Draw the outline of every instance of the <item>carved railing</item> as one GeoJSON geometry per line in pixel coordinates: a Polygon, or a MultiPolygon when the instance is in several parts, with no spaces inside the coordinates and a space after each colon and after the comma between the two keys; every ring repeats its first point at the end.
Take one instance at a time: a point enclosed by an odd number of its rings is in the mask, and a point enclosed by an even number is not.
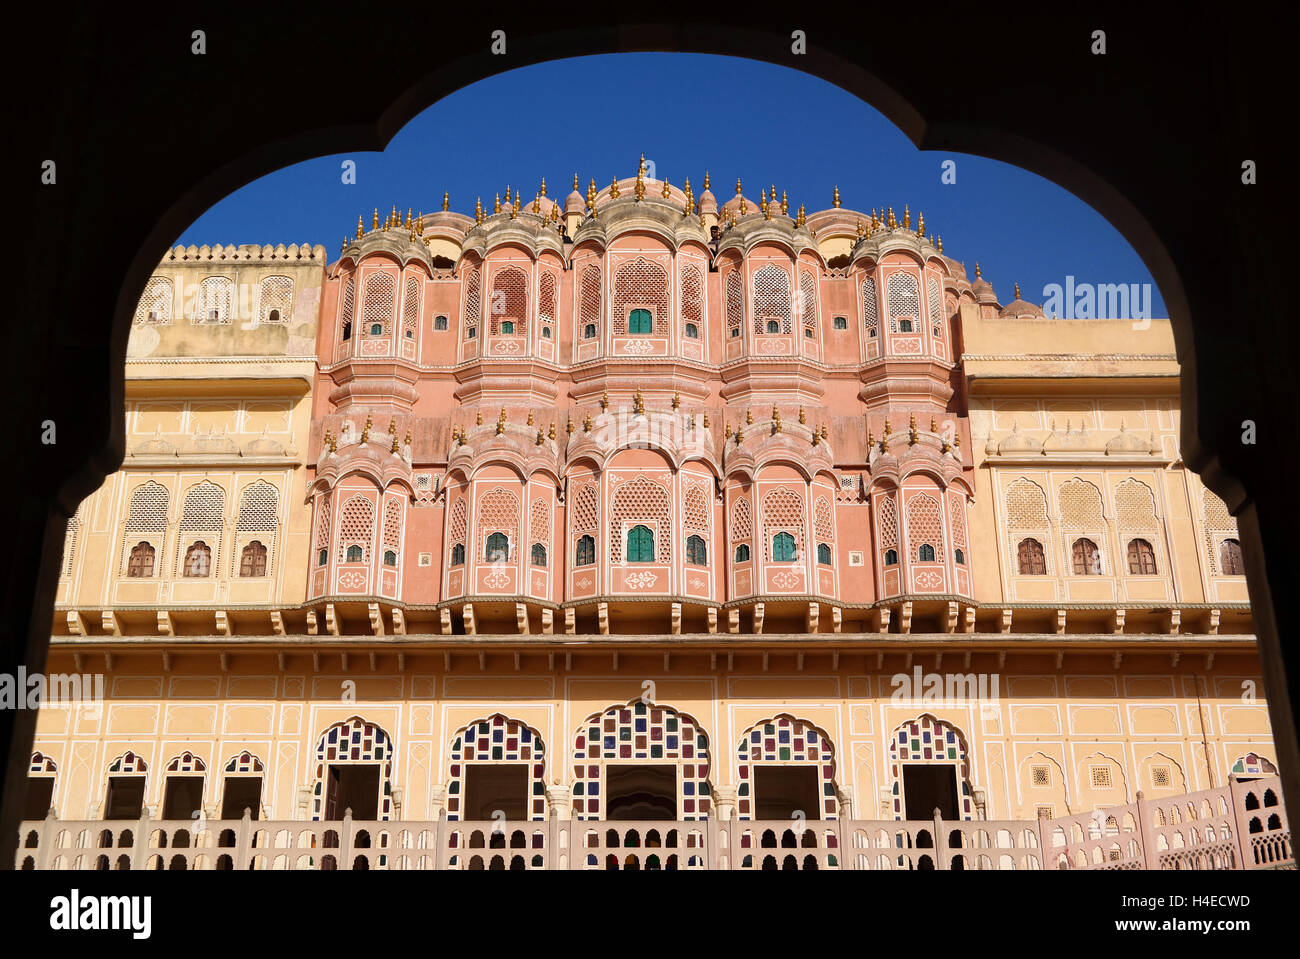
{"type": "Polygon", "coordinates": [[[237,820],[58,820],[22,822],[15,865],[19,869],[92,870],[398,869],[799,870],[1208,869],[1295,869],[1294,853],[1278,777],[1272,776],[1179,796],[1137,802],[1057,819],[991,821],[895,820],[762,821],[730,820],[616,822],[557,819],[530,822],[380,821],[341,820],[324,822],[237,820]]]}

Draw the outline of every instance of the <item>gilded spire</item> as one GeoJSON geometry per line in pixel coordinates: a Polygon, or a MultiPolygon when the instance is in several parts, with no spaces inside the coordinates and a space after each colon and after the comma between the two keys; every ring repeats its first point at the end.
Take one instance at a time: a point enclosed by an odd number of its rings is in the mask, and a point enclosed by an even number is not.
{"type": "Polygon", "coordinates": [[[857,236],[860,239],[865,236],[865,231],[863,222],[860,217],[857,222],[856,230],[857,236]]]}
{"type": "Polygon", "coordinates": [[[806,423],[806,414],[803,406],[800,406],[798,416],[799,422],[801,425],[806,423]]]}
{"type": "Polygon", "coordinates": [[[596,216],[596,185],[593,177],[589,184],[586,197],[586,205],[594,219],[596,216]]]}
{"type": "Polygon", "coordinates": [[[888,209],[887,224],[890,230],[894,230],[897,226],[897,221],[891,205],[888,209]]]}
{"type": "Polygon", "coordinates": [[[566,416],[566,434],[571,435],[574,431],[574,427],[572,421],[571,416],[566,416]]]}
{"type": "Polygon", "coordinates": [[[476,425],[480,426],[483,425],[483,421],[482,410],[478,410],[476,418],[476,425]]]}
{"type": "Polygon", "coordinates": [[[678,391],[675,391],[673,396],[672,403],[672,409],[677,410],[680,406],[680,396],[678,391]]]}
{"type": "Polygon", "coordinates": [[[662,195],[664,199],[669,199],[671,196],[670,184],[666,176],[663,182],[663,188],[662,195]]]}
{"type": "Polygon", "coordinates": [[[782,190],[781,204],[780,206],[782,215],[788,216],[789,210],[789,205],[787,192],[782,190]]]}
{"type": "Polygon", "coordinates": [[[553,421],[549,424],[548,433],[548,438],[553,441],[556,437],[556,429],[553,421]]]}
{"type": "Polygon", "coordinates": [[[409,231],[413,226],[412,208],[408,208],[405,221],[403,226],[409,231]]]}
{"type": "Polygon", "coordinates": [[[375,208],[372,217],[372,230],[379,230],[379,220],[377,208],[375,208]]]}
{"type": "Polygon", "coordinates": [[[938,252],[942,254],[943,250],[943,243],[941,235],[936,237],[937,248],[938,252]]]}
{"type": "Polygon", "coordinates": [[[640,388],[638,387],[634,397],[634,415],[643,415],[645,412],[644,402],[640,388]]]}
{"type": "Polygon", "coordinates": [[[796,220],[796,226],[801,228],[805,226],[806,222],[806,217],[805,206],[801,202],[796,220]]]}
{"type": "MultiPolygon", "coordinates": [[[[739,215],[743,216],[747,214],[747,206],[746,199],[742,194],[740,198],[739,211],[739,215]]],[[[733,221],[734,224],[734,218],[733,221]]]]}
{"type": "Polygon", "coordinates": [[[502,407],[496,427],[496,435],[504,435],[506,422],[506,411],[504,407],[502,407]]]}
{"type": "Polygon", "coordinates": [[[1014,292],[1016,301],[1021,299],[1021,293],[1020,288],[1018,282],[1014,284],[1014,292]]]}
{"type": "Polygon", "coordinates": [[[544,443],[544,435],[543,431],[539,429],[536,435],[535,445],[540,446],[544,443]]]}
{"type": "Polygon", "coordinates": [[[547,189],[545,177],[544,176],[541,180],[539,191],[539,195],[542,197],[547,197],[547,189]]]}
{"type": "Polygon", "coordinates": [[[530,408],[527,419],[526,424],[530,427],[534,425],[534,411],[530,408]]]}
{"type": "Polygon", "coordinates": [[[619,186],[617,177],[615,176],[612,181],[610,193],[611,198],[615,199],[619,198],[619,186]]]}
{"type": "Polygon", "coordinates": [[[911,229],[910,213],[907,205],[905,203],[905,210],[903,223],[904,229],[911,229]]]}
{"type": "Polygon", "coordinates": [[[841,199],[838,185],[835,185],[833,192],[833,207],[837,209],[841,207],[841,199]]]}
{"type": "Polygon", "coordinates": [[[746,414],[746,425],[752,425],[753,419],[752,409],[747,409],[746,414]]]}
{"type": "Polygon", "coordinates": [[[703,419],[703,424],[706,429],[710,427],[710,418],[708,413],[705,413],[703,419]]]}
{"type": "Polygon", "coordinates": [[[600,401],[600,405],[602,412],[607,411],[609,404],[607,390],[602,392],[602,397],[600,401]]]}
{"type": "Polygon", "coordinates": [[[512,206],[512,193],[511,188],[508,184],[506,191],[505,198],[505,203],[507,207],[512,206]]]}
{"type": "Polygon", "coordinates": [[[398,437],[394,431],[392,438],[392,442],[390,452],[394,454],[398,454],[400,449],[398,437]]]}
{"type": "Polygon", "coordinates": [[[494,204],[493,210],[494,214],[499,214],[502,209],[501,198],[499,193],[495,195],[494,204]]]}
{"type": "Polygon", "coordinates": [[[643,158],[638,170],[635,186],[635,198],[638,202],[643,199],[646,191],[645,182],[645,171],[644,158],[643,158]]]}
{"type": "Polygon", "coordinates": [[[918,229],[917,232],[918,237],[925,237],[925,221],[923,211],[919,215],[918,229]]]}
{"type": "Polygon", "coordinates": [[[592,428],[592,421],[590,411],[584,416],[583,431],[588,434],[592,428]]]}
{"type": "Polygon", "coordinates": [[[575,171],[573,178],[573,192],[578,192],[580,188],[579,183],[579,174],[575,171]]]}
{"type": "Polygon", "coordinates": [[[703,183],[703,188],[706,192],[710,190],[710,173],[706,170],[703,183]]]}
{"type": "Polygon", "coordinates": [[[742,191],[741,178],[738,176],[736,184],[736,189],[735,191],[737,196],[742,196],[742,191]]]}
{"type": "Polygon", "coordinates": [[[977,280],[982,278],[981,273],[980,266],[978,261],[976,261],[975,268],[975,276],[977,280]]]}
{"type": "Polygon", "coordinates": [[[363,220],[361,215],[359,215],[358,220],[356,234],[356,238],[358,239],[362,238],[364,232],[363,227],[363,220]]]}
{"type": "Polygon", "coordinates": [[[532,208],[532,212],[535,214],[539,214],[541,209],[540,202],[541,194],[537,194],[535,197],[532,208]]]}
{"type": "Polygon", "coordinates": [[[449,211],[449,191],[444,191],[442,206],[442,211],[445,212],[449,211]]]}

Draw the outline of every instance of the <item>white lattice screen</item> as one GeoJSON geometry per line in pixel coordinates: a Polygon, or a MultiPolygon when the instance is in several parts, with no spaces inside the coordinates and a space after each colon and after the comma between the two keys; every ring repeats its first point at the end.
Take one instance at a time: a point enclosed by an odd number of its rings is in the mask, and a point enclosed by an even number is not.
{"type": "Polygon", "coordinates": [[[779,532],[788,532],[793,536],[800,556],[804,553],[805,542],[804,533],[804,519],[805,511],[803,494],[781,487],[767,493],[763,498],[762,505],[763,521],[765,532],[765,553],[767,560],[771,561],[772,538],[779,532]]]}
{"type": "Polygon", "coordinates": [[[206,277],[200,284],[200,309],[196,321],[202,323],[212,323],[229,324],[231,320],[233,293],[233,282],[227,277],[206,277]]]}
{"type": "Polygon", "coordinates": [[[934,336],[939,338],[942,334],[942,301],[938,282],[936,278],[932,276],[928,280],[928,304],[930,319],[934,336]]]}
{"type": "Polygon", "coordinates": [[[757,271],[754,275],[754,329],[757,334],[764,334],[767,320],[772,319],[780,320],[782,334],[790,334],[791,327],[790,276],[785,270],[773,264],[768,264],[757,271]]]}
{"type": "Polygon", "coordinates": [[[731,537],[734,542],[748,541],[752,535],[752,512],[750,502],[746,497],[740,497],[733,504],[731,528],[731,537]]]}
{"type": "Polygon", "coordinates": [[[382,324],[382,336],[391,335],[393,318],[395,313],[396,279],[389,273],[373,273],[365,281],[362,307],[364,334],[369,335],[372,323],[382,324]]]}
{"type": "Polygon", "coordinates": [[[949,497],[950,526],[955,547],[965,550],[968,546],[966,530],[966,522],[965,517],[966,509],[963,499],[960,495],[954,495],[949,497]]]}
{"type": "Polygon", "coordinates": [[[800,314],[804,324],[808,326],[815,326],[816,320],[816,282],[813,272],[805,270],[800,273],[800,314]]]}
{"type": "Polygon", "coordinates": [[[384,513],[383,545],[387,549],[400,550],[402,539],[402,506],[398,500],[389,498],[385,504],[384,513]]]}
{"type": "Polygon", "coordinates": [[[879,307],[874,279],[870,277],[864,279],[861,288],[864,326],[869,332],[878,329],[879,319],[879,307]]]}
{"type": "Polygon", "coordinates": [[[276,530],[278,523],[278,492],[271,484],[259,480],[248,486],[242,491],[236,526],[236,531],[255,531],[276,530]]]}
{"type": "Polygon", "coordinates": [[[927,493],[913,494],[906,503],[908,546],[910,554],[914,560],[922,544],[928,544],[934,547],[937,555],[943,553],[943,536],[941,512],[938,500],[927,493]]]}
{"type": "Polygon", "coordinates": [[[549,502],[542,500],[535,500],[530,507],[530,521],[529,534],[531,543],[541,543],[549,547],[551,539],[551,511],[549,502]]]}
{"type": "Polygon", "coordinates": [[[692,264],[685,264],[681,270],[681,287],[682,315],[685,322],[694,324],[702,337],[704,334],[704,293],[703,274],[700,268],[692,264]]]}
{"type": "Polygon", "coordinates": [[[915,318],[920,316],[919,303],[919,296],[916,277],[905,272],[895,272],[890,275],[887,282],[889,301],[890,332],[897,332],[897,322],[900,318],[909,317],[915,318]]]}
{"type": "Polygon", "coordinates": [[[260,294],[260,314],[261,322],[266,323],[274,322],[288,324],[293,310],[293,280],[286,276],[276,275],[264,278],[261,283],[260,294]],[[272,311],[276,312],[273,319],[272,311]]]}
{"type": "Polygon", "coordinates": [[[835,529],[833,517],[833,510],[829,500],[821,496],[816,502],[814,510],[815,536],[820,542],[832,542],[835,538],[835,529]]]}
{"type": "Polygon", "coordinates": [[[672,559],[670,512],[667,492],[663,487],[643,476],[638,476],[633,480],[622,483],[615,487],[611,499],[610,522],[610,557],[615,564],[623,561],[622,529],[624,522],[657,521],[656,552],[660,563],[669,563],[672,559]]]}
{"type": "Polygon", "coordinates": [[[165,488],[155,482],[149,482],[133,490],[130,500],[126,530],[140,532],[160,532],[166,529],[169,494],[165,488]]]}
{"type": "Polygon", "coordinates": [[[449,540],[450,544],[464,543],[467,529],[467,510],[465,498],[457,498],[452,507],[449,528],[449,540]]]}
{"type": "Polygon", "coordinates": [[[136,324],[170,324],[172,319],[172,311],[174,291],[172,281],[165,277],[155,276],[150,279],[138,304],[134,319],[136,324]]]}
{"type": "Polygon", "coordinates": [[[331,506],[328,494],[321,498],[317,516],[315,543],[315,549],[326,548],[329,541],[331,506]]]}
{"type": "Polygon", "coordinates": [[[1203,510],[1205,543],[1211,570],[1216,574],[1221,573],[1221,560],[1215,547],[1216,533],[1230,532],[1236,534],[1237,526],[1227,507],[1226,503],[1206,487],[1203,491],[1203,510]]]}
{"type": "Polygon", "coordinates": [[[682,509],[684,527],[690,531],[705,532],[709,530],[709,516],[708,497],[704,490],[698,485],[690,485],[685,492],[682,509]]]}
{"type": "Polygon", "coordinates": [[[879,522],[881,544],[882,548],[895,548],[898,544],[898,536],[899,528],[897,507],[891,494],[880,499],[879,522]]]}
{"type": "Polygon", "coordinates": [[[743,306],[744,298],[743,283],[739,271],[732,271],[728,276],[726,282],[726,301],[728,336],[732,335],[731,331],[742,326],[744,313],[743,306]]]}
{"type": "Polygon", "coordinates": [[[465,276],[465,300],[464,317],[467,328],[477,325],[481,316],[482,296],[482,279],[481,270],[475,266],[465,276]]]}
{"type": "Polygon", "coordinates": [[[1160,524],[1155,511],[1154,493],[1146,484],[1134,479],[1126,479],[1117,486],[1115,494],[1116,516],[1119,529],[1146,530],[1157,530],[1160,524]]]}
{"type": "Polygon", "coordinates": [[[214,484],[205,482],[190,488],[185,496],[182,516],[180,530],[218,530],[222,528],[224,509],[224,491],[214,484]]]}
{"type": "Polygon", "coordinates": [[[549,271],[543,271],[540,276],[539,287],[539,321],[549,324],[553,324],[557,313],[557,282],[555,274],[549,271]]]}
{"type": "Polygon", "coordinates": [[[497,486],[484,494],[479,501],[476,527],[482,541],[481,546],[486,543],[487,537],[496,532],[504,533],[512,545],[517,542],[520,510],[519,500],[515,493],[497,486]]]}
{"type": "Polygon", "coordinates": [[[1058,493],[1061,525],[1062,529],[1087,529],[1094,530],[1104,525],[1101,494],[1096,486],[1084,480],[1075,479],[1062,484],[1058,493]]]}
{"type": "Polygon", "coordinates": [[[494,276],[489,308],[490,312],[490,331],[494,336],[500,332],[501,321],[511,321],[514,325],[514,335],[522,335],[526,333],[527,300],[527,278],[523,271],[513,267],[509,267],[498,271],[494,276]]]}
{"type": "Polygon", "coordinates": [[[1007,487],[1006,496],[1007,521],[1009,529],[1038,530],[1047,528],[1048,522],[1046,500],[1043,489],[1031,481],[1022,477],[1017,479],[1007,487]]]}
{"type": "Polygon", "coordinates": [[[612,318],[614,334],[626,333],[627,315],[629,310],[638,306],[650,306],[654,315],[653,327],[655,335],[666,335],[668,331],[668,308],[667,271],[660,265],[641,256],[617,268],[614,279],[614,313],[612,318]]]}
{"type": "Polygon", "coordinates": [[[79,505],[77,511],[68,521],[65,536],[65,547],[63,569],[63,576],[71,575],[72,571],[83,510],[83,506],[79,505]]]}
{"type": "Polygon", "coordinates": [[[403,319],[404,331],[411,334],[410,338],[414,338],[418,328],[420,312],[420,291],[421,283],[419,278],[415,276],[409,276],[405,283],[403,311],[403,319]]]}
{"type": "Polygon", "coordinates": [[[345,560],[347,548],[354,545],[361,547],[363,561],[369,561],[371,554],[371,540],[374,523],[374,507],[371,500],[357,493],[344,502],[340,515],[339,534],[340,551],[339,561],[345,560]]]}
{"type": "Polygon", "coordinates": [[[344,325],[350,325],[354,318],[355,312],[355,278],[349,277],[345,286],[342,298],[341,313],[341,323],[344,325]]]}
{"type": "Polygon", "coordinates": [[[601,271],[597,265],[586,266],[581,275],[581,287],[579,323],[579,337],[585,336],[586,327],[590,324],[595,326],[598,334],[600,329],[602,292],[601,285],[601,271]]]}
{"type": "Polygon", "coordinates": [[[584,485],[578,490],[574,502],[574,530],[587,531],[595,530],[598,525],[598,498],[595,486],[591,485],[584,485]]]}

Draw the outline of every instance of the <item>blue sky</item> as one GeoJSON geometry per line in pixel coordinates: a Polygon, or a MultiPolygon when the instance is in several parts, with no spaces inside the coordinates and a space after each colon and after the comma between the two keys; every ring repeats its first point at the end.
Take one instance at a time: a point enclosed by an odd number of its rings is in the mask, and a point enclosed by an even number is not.
{"type": "MultiPolygon", "coordinates": [[[[1152,284],[1150,273],[1122,236],[1084,202],[1046,180],[1004,163],[962,154],[918,151],[884,116],[858,98],[820,79],[782,66],[741,59],[699,55],[646,53],[605,55],[557,61],[505,72],[457,92],[418,114],[381,153],[343,154],[306,161],[252,182],[211,208],[178,237],[179,244],[323,242],[332,260],[362,212],[369,228],[371,210],[439,210],[444,189],[451,193],[451,209],[472,215],[476,196],[490,209],[493,196],[510,186],[531,199],[544,175],[550,196],[567,194],[578,171],[584,192],[591,177],[603,188],[613,176],[633,176],[641,153],[678,187],[688,175],[698,195],[706,168],[720,202],[732,195],[738,175],[751,199],[772,183],[810,211],[829,207],[836,183],[846,207],[865,210],[892,204],[901,219],[903,204],[926,215],[927,232],[941,234],[946,254],[965,262],[972,279],[976,260],[1004,303],[1012,298],[1012,283],[1019,282],[1025,299],[1042,304],[1047,284],[1084,283],[1152,284]],[[341,177],[343,159],[356,160],[357,183],[345,186],[341,177]],[[956,184],[941,184],[941,163],[956,160],[956,184]]],[[[1167,316],[1162,298],[1152,285],[1152,316],[1167,316]]]]}

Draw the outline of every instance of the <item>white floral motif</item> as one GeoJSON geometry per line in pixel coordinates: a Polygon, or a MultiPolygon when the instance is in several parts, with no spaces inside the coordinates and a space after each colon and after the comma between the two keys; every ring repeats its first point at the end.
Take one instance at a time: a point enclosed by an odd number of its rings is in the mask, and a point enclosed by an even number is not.
{"type": "Polygon", "coordinates": [[[915,577],[916,586],[920,589],[928,590],[932,590],[940,588],[943,582],[943,574],[935,570],[924,570],[917,573],[915,577]]]}
{"type": "Polygon", "coordinates": [[[347,591],[360,590],[365,586],[366,576],[365,572],[353,570],[340,573],[338,580],[339,588],[347,591]]]}
{"type": "Polygon", "coordinates": [[[626,341],[623,346],[623,352],[631,354],[643,355],[653,352],[654,348],[650,341],[645,339],[631,339],[626,341]]]}
{"type": "Polygon", "coordinates": [[[499,589],[505,587],[510,581],[505,569],[499,566],[495,566],[489,574],[484,578],[484,585],[491,589],[499,589]]]}
{"type": "Polygon", "coordinates": [[[657,581],[657,574],[646,571],[630,574],[627,576],[625,581],[628,588],[633,590],[653,588],[657,581]]]}
{"type": "Polygon", "coordinates": [[[773,573],[771,580],[774,586],[781,589],[792,589],[802,584],[803,577],[800,571],[793,569],[779,570],[773,573]]]}

